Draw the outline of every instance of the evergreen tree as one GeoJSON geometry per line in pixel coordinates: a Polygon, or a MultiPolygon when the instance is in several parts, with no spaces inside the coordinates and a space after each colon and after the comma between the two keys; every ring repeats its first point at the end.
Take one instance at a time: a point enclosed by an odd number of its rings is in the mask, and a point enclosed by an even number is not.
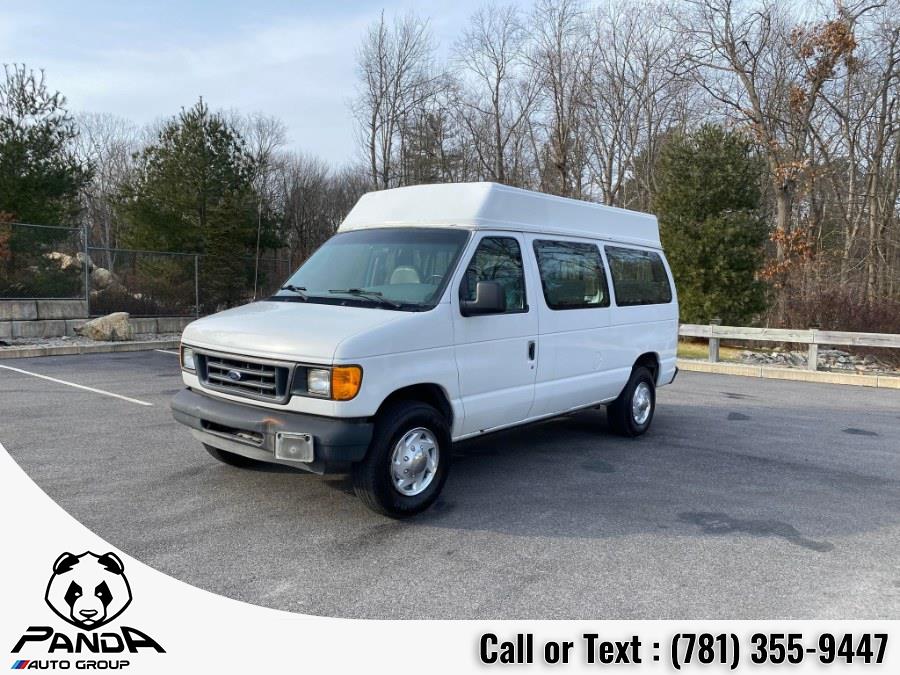
{"type": "MultiPolygon", "coordinates": [[[[252,288],[252,264],[247,260],[254,255],[260,201],[253,187],[256,166],[240,136],[221,115],[211,112],[202,100],[163,126],[155,143],[148,146],[138,157],[139,166],[134,183],[126,188],[123,201],[129,224],[126,240],[130,247],[166,251],[196,252],[204,255],[201,267],[202,304],[207,311],[241,302],[244,289],[252,288]]],[[[268,234],[262,245],[272,244],[268,234]]]]}
{"type": "Polygon", "coordinates": [[[76,266],[63,270],[43,256],[58,250],[74,253],[81,248],[80,237],[57,229],[18,227],[1,224],[16,222],[43,225],[72,225],[79,211],[79,191],[90,181],[90,167],[80,165],[72,150],[77,131],[73,120],[65,108],[65,98],[58,92],[51,92],[46,85],[43,72],[36,73],[22,65],[4,65],[0,86],[0,297],[79,297],[82,292],[81,276],[76,266]]]}
{"type": "Polygon", "coordinates": [[[0,82],[0,211],[11,215],[11,219],[20,222],[48,225],[69,225],[78,211],[78,193],[90,178],[89,167],[81,167],[72,150],[72,141],[78,136],[75,123],[65,108],[65,99],[60,93],[47,90],[43,73],[36,73],[22,65],[4,65],[4,80],[0,82]]]}
{"type": "Polygon", "coordinates": [[[762,164],[753,154],[750,141],[741,134],[727,132],[716,125],[705,125],[694,133],[675,135],[668,139],[661,152],[658,169],[658,191],[654,198],[654,208],[659,218],[662,240],[677,284],[682,322],[704,323],[717,316],[726,324],[744,325],[765,308],[765,286],[757,277],[763,258],[763,248],[768,230],[760,212],[762,164]]]}

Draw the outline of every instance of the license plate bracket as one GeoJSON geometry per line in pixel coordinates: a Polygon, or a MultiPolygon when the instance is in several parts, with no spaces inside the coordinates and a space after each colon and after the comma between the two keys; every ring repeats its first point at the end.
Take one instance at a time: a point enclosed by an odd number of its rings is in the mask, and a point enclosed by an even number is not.
{"type": "Polygon", "coordinates": [[[275,433],[275,455],[276,459],[295,462],[311,463],[314,459],[314,438],[311,434],[303,432],[284,432],[280,431],[275,433]]]}

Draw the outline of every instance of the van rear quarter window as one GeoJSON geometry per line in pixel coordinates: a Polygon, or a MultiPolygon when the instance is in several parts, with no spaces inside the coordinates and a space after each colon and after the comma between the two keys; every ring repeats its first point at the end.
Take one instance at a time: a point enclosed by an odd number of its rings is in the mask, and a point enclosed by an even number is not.
{"type": "Polygon", "coordinates": [[[562,241],[534,240],[533,245],[538,265],[543,292],[548,307],[554,310],[575,309],[595,307],[608,307],[610,303],[607,283],[603,264],[599,249],[595,244],[562,241]]]}
{"type": "Polygon", "coordinates": [[[672,301],[672,291],[666,271],[660,255],[654,252],[621,247],[605,246],[618,306],[633,306],[659,304],[665,304],[672,301]]]}

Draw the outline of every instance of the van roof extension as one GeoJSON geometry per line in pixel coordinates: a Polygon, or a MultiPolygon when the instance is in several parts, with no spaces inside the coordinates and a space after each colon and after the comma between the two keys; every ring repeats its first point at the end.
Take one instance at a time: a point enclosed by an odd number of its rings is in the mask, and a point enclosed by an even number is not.
{"type": "Polygon", "coordinates": [[[339,231],[394,226],[451,226],[469,229],[494,229],[599,238],[657,248],[661,247],[657,219],[653,215],[486,182],[470,183],[419,185],[367,193],[357,203],[339,227],[339,231]]]}

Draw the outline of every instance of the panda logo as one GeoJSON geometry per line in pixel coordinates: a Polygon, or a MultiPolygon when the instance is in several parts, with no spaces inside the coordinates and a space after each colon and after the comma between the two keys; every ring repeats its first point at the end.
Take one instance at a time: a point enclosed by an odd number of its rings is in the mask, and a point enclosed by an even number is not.
{"type": "Polygon", "coordinates": [[[122,613],[130,603],[132,598],[130,586],[123,573],[124,567],[122,560],[112,551],[98,556],[88,550],[79,556],[68,552],[59,555],[53,566],[53,573],[48,584],[45,599],[50,608],[64,620],[80,629],[91,631],[110,622],[122,613]]]}

